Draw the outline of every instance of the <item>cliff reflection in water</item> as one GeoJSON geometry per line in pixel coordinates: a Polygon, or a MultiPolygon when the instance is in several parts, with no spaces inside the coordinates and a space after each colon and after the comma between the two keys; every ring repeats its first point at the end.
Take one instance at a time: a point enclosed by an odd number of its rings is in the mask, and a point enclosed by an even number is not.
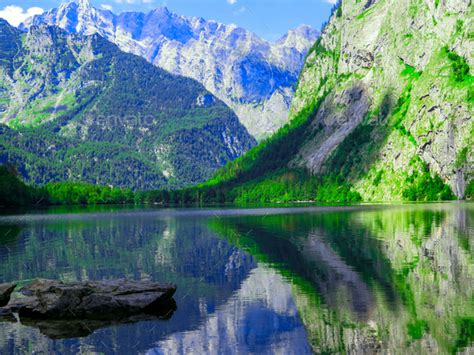
{"type": "Polygon", "coordinates": [[[274,269],[289,282],[301,318],[306,328],[313,352],[388,351],[395,353],[451,353],[473,348],[474,334],[474,265],[473,261],[474,229],[474,207],[471,203],[371,208],[348,212],[306,213],[266,216],[244,216],[214,219],[211,223],[211,228],[232,244],[250,253],[260,262],[274,269]]]}

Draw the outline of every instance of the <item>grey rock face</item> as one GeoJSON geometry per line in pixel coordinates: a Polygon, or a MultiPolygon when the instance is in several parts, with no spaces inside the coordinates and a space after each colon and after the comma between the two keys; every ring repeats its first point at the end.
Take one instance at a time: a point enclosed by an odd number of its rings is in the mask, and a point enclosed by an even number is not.
{"type": "Polygon", "coordinates": [[[234,109],[242,123],[254,137],[261,138],[267,136],[287,122],[289,109],[296,83],[306,55],[319,34],[315,29],[304,25],[290,31],[275,43],[267,42],[256,35],[241,28],[199,18],[184,17],[170,12],[165,8],[159,8],[148,13],[129,12],[118,15],[92,7],[85,1],[64,4],[41,15],[29,19],[20,27],[25,28],[44,23],[60,27],[71,33],[76,33],[88,35],[96,33],[116,44],[123,50],[143,57],[153,64],[173,73],[193,78],[203,84],[208,90],[234,109]]]}
{"type": "Polygon", "coordinates": [[[88,319],[105,320],[124,317],[130,315],[143,313],[154,313],[160,311],[172,297],[176,290],[176,285],[162,285],[150,282],[142,282],[123,280],[95,282],[80,282],[66,284],[58,281],[39,279],[22,289],[21,292],[25,297],[12,302],[7,308],[13,312],[18,312],[20,318],[64,320],[65,319],[88,319]]]}
{"type": "Polygon", "coordinates": [[[338,15],[334,14],[325,28],[317,45],[307,58],[292,105],[290,117],[295,117],[313,107],[320,100],[324,101],[310,118],[319,128],[309,132],[307,140],[292,162],[293,166],[303,167],[315,174],[332,173],[338,175],[344,164],[344,174],[364,200],[402,200],[413,176],[421,176],[425,170],[441,179],[458,198],[465,198],[466,190],[474,176],[472,93],[470,87],[474,63],[472,33],[473,8],[469,0],[450,0],[439,2],[422,1],[415,3],[408,0],[371,1],[344,0],[338,15]],[[365,89],[361,100],[347,100],[347,92],[355,85],[363,85],[365,89]],[[335,165],[332,158],[344,141],[346,148],[339,151],[341,160],[335,165]],[[463,75],[456,74],[455,66],[461,63],[465,71],[463,75]]]}
{"type": "MultiPolygon", "coordinates": [[[[353,86],[340,93],[334,93],[328,96],[327,100],[322,104],[312,124],[312,128],[316,133],[314,137],[302,148],[300,157],[306,162],[312,173],[317,174],[323,170],[324,164],[327,158],[361,122],[367,113],[369,105],[366,89],[363,83],[356,82],[353,86]]],[[[298,166],[296,161],[292,164],[298,166]]]]}
{"type": "Polygon", "coordinates": [[[7,305],[10,300],[11,293],[12,293],[16,286],[16,284],[12,283],[6,283],[4,284],[0,284],[0,307],[7,305]]]}

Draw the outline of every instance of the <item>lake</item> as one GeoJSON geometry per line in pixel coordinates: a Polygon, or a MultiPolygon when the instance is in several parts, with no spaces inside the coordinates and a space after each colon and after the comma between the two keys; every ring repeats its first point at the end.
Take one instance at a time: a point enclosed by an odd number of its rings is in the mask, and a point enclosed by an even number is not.
{"type": "Polygon", "coordinates": [[[175,283],[179,287],[174,297],[178,308],[167,320],[148,320],[103,326],[79,338],[72,333],[62,339],[52,336],[44,325],[24,324],[13,319],[0,321],[0,354],[33,352],[130,354],[209,353],[272,353],[287,354],[326,353],[450,353],[474,351],[474,203],[444,203],[423,205],[234,209],[147,209],[52,210],[0,216],[0,282],[17,281],[24,283],[38,277],[67,281],[124,278],[175,283]]]}

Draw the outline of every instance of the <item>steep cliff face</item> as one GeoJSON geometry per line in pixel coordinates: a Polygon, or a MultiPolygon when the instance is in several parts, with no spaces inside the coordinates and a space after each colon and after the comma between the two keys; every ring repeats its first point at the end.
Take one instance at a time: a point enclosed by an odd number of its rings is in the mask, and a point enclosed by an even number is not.
{"type": "Polygon", "coordinates": [[[220,167],[239,156],[256,143],[229,108],[195,80],[171,74],[152,65],[142,58],[121,51],[113,44],[96,34],[89,36],[69,34],[56,27],[34,26],[25,34],[0,20],[0,34],[2,50],[0,54],[0,122],[8,126],[0,126],[0,163],[9,162],[16,165],[29,182],[40,183],[62,180],[71,180],[142,189],[180,187],[206,180],[220,167]]]}
{"type": "Polygon", "coordinates": [[[364,200],[397,200],[408,198],[432,176],[439,175],[458,197],[464,197],[467,186],[474,176],[474,160],[472,148],[474,143],[473,92],[473,7],[470,0],[443,0],[439,1],[421,0],[343,0],[341,6],[333,15],[320,38],[311,50],[306,60],[292,106],[290,118],[294,118],[323,99],[306,133],[307,138],[289,166],[306,168],[316,175],[337,175],[350,182],[364,200]]]}
{"type": "Polygon", "coordinates": [[[277,42],[270,43],[247,31],[234,25],[226,25],[213,21],[207,21],[201,18],[188,18],[172,13],[163,7],[147,13],[129,12],[118,15],[92,7],[87,0],[65,3],[43,14],[30,19],[21,27],[25,28],[43,23],[60,27],[71,33],[88,34],[96,33],[116,44],[124,51],[140,55],[155,65],[173,73],[190,77],[198,81],[235,111],[241,121],[251,134],[258,138],[266,137],[287,122],[289,109],[298,75],[304,62],[305,55],[318,36],[318,32],[308,26],[302,26],[289,32],[277,42]]]}

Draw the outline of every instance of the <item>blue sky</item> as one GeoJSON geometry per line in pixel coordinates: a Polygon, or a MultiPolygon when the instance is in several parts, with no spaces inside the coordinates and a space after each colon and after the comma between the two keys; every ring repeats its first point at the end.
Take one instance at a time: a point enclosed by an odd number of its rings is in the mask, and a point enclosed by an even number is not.
{"type": "MultiPolygon", "coordinates": [[[[164,5],[178,14],[190,16],[199,16],[220,21],[228,24],[233,23],[248,29],[269,40],[275,40],[282,36],[286,31],[301,24],[307,24],[319,29],[322,23],[328,19],[331,7],[336,0],[89,0],[94,6],[111,9],[115,14],[124,11],[139,11],[146,12],[154,8],[164,5]]],[[[0,16],[8,19],[12,22],[17,22],[28,15],[58,6],[62,2],[68,2],[59,0],[0,0],[0,16]]]]}

